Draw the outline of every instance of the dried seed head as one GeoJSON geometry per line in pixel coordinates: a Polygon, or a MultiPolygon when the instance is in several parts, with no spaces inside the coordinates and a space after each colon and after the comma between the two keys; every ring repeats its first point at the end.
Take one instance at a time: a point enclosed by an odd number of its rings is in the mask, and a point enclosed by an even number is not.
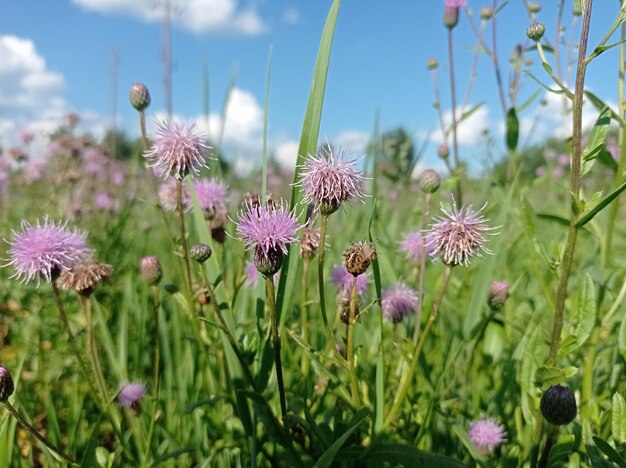
{"type": "Polygon", "coordinates": [[[527,27],[527,37],[532,40],[536,42],[540,40],[543,36],[545,32],[545,26],[541,23],[534,23],[527,27]]]}
{"type": "Polygon", "coordinates": [[[57,285],[62,289],[67,290],[72,289],[81,295],[87,297],[91,295],[97,285],[103,281],[108,280],[112,269],[112,265],[101,263],[96,263],[90,260],[88,260],[75,265],[68,270],[62,271],[57,281],[57,285]]]}
{"type": "Polygon", "coordinates": [[[431,194],[436,192],[439,188],[441,183],[441,179],[438,173],[434,170],[430,169],[426,169],[419,175],[418,180],[419,187],[422,192],[431,194]]]}
{"type": "Polygon", "coordinates": [[[308,226],[303,230],[301,237],[300,248],[300,254],[303,259],[310,260],[315,256],[319,247],[320,239],[320,233],[319,229],[308,226]]]}
{"type": "Polygon", "coordinates": [[[0,367],[0,402],[5,403],[12,394],[13,394],[14,390],[14,383],[11,375],[8,369],[4,367],[0,367]]]}
{"type": "Polygon", "coordinates": [[[374,244],[364,241],[359,241],[346,249],[343,253],[344,264],[348,272],[354,276],[357,276],[366,272],[372,261],[377,258],[377,252],[374,244]]]}
{"type": "Polygon", "coordinates": [[[134,83],[131,87],[129,97],[130,102],[133,108],[140,112],[145,110],[149,106],[151,102],[151,97],[148,88],[142,83],[134,83]]]}
{"type": "Polygon", "coordinates": [[[157,285],[160,281],[162,277],[162,270],[160,262],[156,256],[146,256],[141,260],[140,267],[141,274],[144,280],[150,285],[157,285]]]}
{"type": "Polygon", "coordinates": [[[577,413],[576,401],[573,393],[571,389],[565,386],[559,385],[555,385],[545,391],[541,399],[540,406],[541,412],[546,420],[555,425],[564,425],[573,421],[577,413]]]}
{"type": "Polygon", "coordinates": [[[193,259],[195,261],[201,264],[205,262],[205,261],[209,259],[212,253],[211,247],[206,244],[200,243],[192,246],[190,250],[190,255],[193,259]]]}

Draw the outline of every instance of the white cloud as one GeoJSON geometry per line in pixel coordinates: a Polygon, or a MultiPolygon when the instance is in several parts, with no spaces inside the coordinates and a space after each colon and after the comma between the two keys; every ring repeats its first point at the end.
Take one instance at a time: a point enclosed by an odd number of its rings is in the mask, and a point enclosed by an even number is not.
{"type": "Polygon", "coordinates": [[[282,13],[282,17],[283,21],[287,24],[294,25],[298,24],[300,21],[300,15],[299,10],[292,6],[289,6],[284,9],[282,13]]]}
{"type": "MultiPolygon", "coordinates": [[[[195,33],[212,32],[246,35],[257,35],[266,30],[266,26],[255,10],[248,8],[240,8],[237,0],[171,0],[173,23],[195,33]]],[[[168,0],[157,1],[153,0],[72,0],[73,3],[86,9],[102,13],[118,13],[131,15],[147,22],[162,21],[168,0]]]]}
{"type": "Polygon", "coordinates": [[[332,139],[331,142],[337,148],[341,148],[349,158],[355,155],[358,157],[362,157],[365,153],[367,145],[369,141],[369,134],[356,130],[344,130],[332,139]]]}
{"type": "Polygon", "coordinates": [[[282,167],[289,168],[294,168],[297,158],[299,146],[298,142],[294,140],[285,140],[278,142],[274,151],[274,156],[277,161],[282,167]]]}
{"type": "MultiPolygon", "coordinates": [[[[489,112],[487,107],[483,105],[472,114],[457,125],[457,138],[459,146],[473,146],[481,142],[482,138],[482,132],[487,129],[490,129],[491,124],[489,118],[489,112]]],[[[452,111],[446,111],[443,116],[444,123],[449,129],[452,119],[452,111]]],[[[433,136],[433,142],[440,145],[444,140],[440,130],[439,129],[433,136]]],[[[448,142],[451,143],[451,135],[449,135],[448,142]]]]}

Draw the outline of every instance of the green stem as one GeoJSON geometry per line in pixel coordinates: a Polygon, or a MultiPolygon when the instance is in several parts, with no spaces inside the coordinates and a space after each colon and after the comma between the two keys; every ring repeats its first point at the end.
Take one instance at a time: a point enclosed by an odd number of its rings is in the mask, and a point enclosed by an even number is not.
{"type": "Polygon", "coordinates": [[[190,265],[188,244],[186,234],[183,204],[183,179],[177,179],[177,209],[179,216],[179,223],[181,242],[185,273],[186,290],[188,299],[191,304],[192,300],[191,269],[190,265]]]}
{"type": "Polygon", "coordinates": [[[456,106],[456,90],[454,66],[453,43],[453,29],[448,27],[448,47],[449,69],[450,90],[452,113],[451,111],[452,117],[451,118],[452,122],[451,126],[453,146],[454,169],[457,176],[455,189],[457,202],[462,205],[461,178],[458,145],[456,106]]]}
{"type": "MultiPolygon", "coordinates": [[[[413,337],[413,345],[416,346],[418,339],[420,330],[423,304],[425,280],[426,252],[425,239],[422,235],[421,242],[421,248],[419,264],[418,293],[418,298],[416,306],[416,319],[413,337]]],[[[429,214],[432,197],[432,194],[426,192],[424,200],[424,211],[422,215],[422,231],[426,231],[428,223],[429,214]]]]}
{"type": "Polygon", "coordinates": [[[266,293],[266,302],[270,315],[272,338],[274,353],[276,373],[278,384],[280,402],[282,418],[284,422],[287,412],[284,383],[283,378],[283,372],[281,358],[281,341],[278,326],[278,322],[276,313],[274,285],[272,275],[265,277],[266,293]]]}
{"type": "Polygon", "coordinates": [[[91,300],[85,297],[82,301],[86,319],[87,339],[90,358],[92,365],[93,371],[96,377],[96,381],[98,385],[103,401],[107,402],[109,398],[106,386],[106,381],[103,374],[96,342],[95,339],[93,323],[93,312],[91,300]]]}
{"type": "Polygon", "coordinates": [[[351,289],[349,308],[349,316],[347,332],[347,347],[346,351],[350,381],[352,401],[352,404],[357,408],[361,406],[355,362],[353,344],[354,340],[353,336],[356,323],[357,276],[353,277],[353,283],[351,289]]]}
{"type": "Polygon", "coordinates": [[[547,437],[545,446],[538,464],[538,468],[545,468],[548,464],[549,455],[550,451],[553,446],[556,439],[556,436],[558,432],[558,426],[550,424],[547,437]]]}
{"type": "Polygon", "coordinates": [[[159,293],[158,286],[154,285],[152,287],[152,306],[155,326],[154,349],[154,360],[153,364],[154,368],[153,380],[154,390],[154,407],[147,438],[146,451],[144,458],[147,462],[151,445],[159,407],[160,377],[160,332],[159,309],[159,293]]]}
{"type": "Polygon", "coordinates": [[[382,429],[386,429],[395,418],[406,396],[409,387],[412,382],[420,354],[430,330],[439,311],[442,301],[444,295],[448,285],[452,270],[452,266],[446,265],[443,278],[439,290],[436,300],[434,304],[427,324],[417,343],[414,348],[408,368],[402,373],[402,377],[391,408],[386,417],[382,429]]]}
{"type": "Polygon", "coordinates": [[[74,460],[67,455],[60,449],[54,445],[43,436],[29,423],[25,419],[9,401],[5,401],[4,404],[7,409],[26,430],[38,440],[48,449],[67,463],[73,466],[80,466],[74,460]]]}
{"type": "MultiPolygon", "coordinates": [[[[308,298],[308,272],[310,263],[310,259],[303,259],[303,271],[301,281],[301,304],[300,308],[301,318],[301,330],[303,342],[308,346],[309,342],[308,306],[307,304],[308,298]]],[[[309,361],[308,352],[305,348],[302,353],[301,364],[301,371],[305,379],[307,378],[309,371],[310,364],[309,361]]]]}
{"type": "Polygon", "coordinates": [[[578,206],[580,199],[581,176],[582,140],[582,115],[584,84],[587,63],[585,59],[593,0],[587,0],[587,4],[583,11],[583,22],[580,41],[573,107],[573,121],[572,154],[570,189],[573,198],[572,203],[575,211],[571,214],[568,232],[568,236],[559,279],[555,303],[555,310],[550,347],[549,364],[553,366],[557,364],[563,321],[564,307],[567,294],[567,287],[572,266],[578,231],[576,226],[578,206]]]}

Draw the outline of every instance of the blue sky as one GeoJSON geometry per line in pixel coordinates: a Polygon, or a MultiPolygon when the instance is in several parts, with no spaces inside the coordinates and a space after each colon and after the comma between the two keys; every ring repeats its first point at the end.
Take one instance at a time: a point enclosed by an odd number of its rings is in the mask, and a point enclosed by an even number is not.
{"type": "MultiPolygon", "coordinates": [[[[157,0],[24,0],[0,5],[0,134],[6,146],[21,127],[32,127],[42,134],[54,127],[66,112],[76,111],[83,116],[82,128],[98,133],[111,124],[113,87],[111,76],[113,49],[118,51],[117,126],[132,136],[137,134],[136,114],[128,104],[127,95],[131,82],[145,82],[152,95],[149,119],[163,115],[162,28],[157,0]]],[[[215,133],[220,124],[219,114],[230,79],[236,72],[236,86],[226,125],[224,145],[233,158],[239,158],[243,169],[259,156],[268,51],[273,50],[269,113],[271,149],[285,162],[294,159],[321,33],[331,0],[172,0],[176,8],[173,32],[173,100],[175,116],[197,120],[203,113],[202,78],[204,63],[209,64],[211,132],[215,133]]],[[[431,57],[438,58],[443,109],[450,111],[447,72],[446,30],[442,24],[443,5],[441,0],[344,0],[339,14],[328,79],[321,135],[353,152],[362,152],[378,111],[383,131],[402,125],[419,139],[435,130],[426,161],[436,165],[437,114],[433,107],[433,85],[425,63],[431,57]]],[[[480,131],[488,127],[499,142],[502,116],[490,61],[482,54],[469,103],[485,102],[483,108],[461,129],[464,152],[471,154],[481,150],[480,131]]],[[[525,43],[525,30],[530,21],[522,0],[511,0],[498,15],[498,51],[506,83],[509,75],[508,58],[516,43],[525,43]]],[[[458,91],[462,101],[470,74],[476,40],[464,11],[454,32],[458,91]]],[[[590,66],[588,86],[612,104],[617,101],[617,48],[604,54],[590,66]]],[[[590,45],[597,43],[611,25],[619,9],[618,1],[596,0],[593,13],[590,45]]],[[[536,136],[551,134],[561,127],[558,98],[550,97],[531,133],[536,136]]],[[[545,1],[537,19],[546,24],[548,41],[555,40],[556,1],[545,1]]],[[[522,132],[529,132],[537,111],[531,108],[522,113],[522,132]]],[[[525,76],[518,104],[537,89],[537,85],[525,76]]],[[[572,20],[571,1],[567,0],[563,23],[567,38],[572,20]]],[[[530,52],[533,73],[548,82],[545,73],[539,69],[536,53],[530,52]]],[[[491,1],[469,0],[476,23],[479,9],[491,1]]],[[[573,36],[576,43],[581,23],[576,23],[573,36]]],[[[591,110],[586,121],[594,121],[591,110]]]]}

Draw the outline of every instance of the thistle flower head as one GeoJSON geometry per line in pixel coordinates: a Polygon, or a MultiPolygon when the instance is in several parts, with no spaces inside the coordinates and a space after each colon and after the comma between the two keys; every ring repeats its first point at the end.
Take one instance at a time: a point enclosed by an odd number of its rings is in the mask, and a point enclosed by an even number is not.
{"type": "Polygon", "coordinates": [[[301,257],[305,259],[310,260],[315,256],[319,247],[320,241],[320,233],[319,229],[309,226],[308,226],[303,229],[301,236],[300,245],[300,253],[301,257]]]}
{"type": "Polygon", "coordinates": [[[4,367],[0,367],[0,402],[6,402],[11,395],[13,394],[14,390],[14,382],[10,373],[8,369],[4,367]]]}
{"type": "Polygon", "coordinates": [[[449,8],[461,8],[465,6],[466,4],[466,0],[444,0],[444,7],[449,8]]]}
{"type": "Polygon", "coordinates": [[[162,278],[162,268],[158,257],[154,256],[146,256],[141,259],[140,265],[140,271],[143,278],[149,285],[153,286],[158,284],[162,278]]]}
{"type": "Polygon", "coordinates": [[[62,289],[67,290],[72,289],[84,296],[89,296],[98,284],[108,279],[112,270],[112,266],[104,263],[96,263],[90,260],[87,260],[76,264],[69,269],[62,272],[57,280],[57,285],[62,289]]]}
{"type": "Polygon", "coordinates": [[[465,207],[457,208],[454,198],[452,210],[448,210],[441,205],[442,216],[434,218],[435,222],[431,226],[427,242],[433,249],[431,256],[435,257],[439,255],[446,264],[454,266],[461,264],[468,265],[471,256],[482,256],[481,251],[489,254],[493,254],[486,246],[486,235],[494,229],[487,225],[487,219],[483,216],[482,211],[486,206],[486,204],[478,210],[474,210],[471,205],[465,207]]]}
{"type": "Polygon", "coordinates": [[[508,283],[504,281],[493,281],[490,286],[487,303],[492,310],[496,310],[502,307],[506,301],[508,297],[508,283]]]}
{"type": "Polygon", "coordinates": [[[201,264],[210,258],[212,251],[211,247],[208,245],[203,243],[199,243],[192,246],[190,250],[190,255],[193,260],[201,264]]]}
{"type": "MultiPolygon", "coordinates": [[[[177,202],[178,192],[176,179],[172,178],[169,178],[163,182],[159,188],[158,196],[161,207],[166,211],[175,211],[177,208],[177,202]]],[[[191,207],[191,202],[187,186],[184,184],[182,188],[182,206],[184,211],[189,211],[191,207]]]]}
{"type": "Polygon", "coordinates": [[[304,203],[315,203],[317,208],[322,214],[329,215],[336,211],[342,203],[350,200],[355,197],[359,198],[363,197],[361,186],[364,179],[362,173],[354,169],[356,159],[344,160],[342,152],[336,160],[331,148],[327,148],[318,155],[310,155],[304,164],[300,183],[304,191],[304,203]]]}
{"type": "Polygon", "coordinates": [[[142,397],[144,396],[146,389],[145,385],[139,382],[132,382],[124,385],[121,389],[118,397],[118,401],[121,406],[129,407],[138,411],[139,407],[139,403],[142,397]]]}
{"type": "Polygon", "coordinates": [[[140,112],[146,109],[151,103],[151,99],[149,91],[145,84],[141,83],[133,83],[130,90],[129,97],[130,102],[133,108],[140,112]]]}
{"type": "Polygon", "coordinates": [[[382,291],[382,297],[381,306],[384,317],[394,323],[399,323],[412,312],[415,310],[418,300],[417,292],[412,289],[402,282],[398,282],[397,284],[390,288],[382,291]]]}
{"type": "Polygon", "coordinates": [[[405,252],[412,261],[419,263],[424,255],[428,256],[433,252],[434,247],[422,233],[418,231],[407,233],[400,245],[400,249],[405,252]]]}
{"type": "Polygon", "coordinates": [[[499,445],[506,441],[506,433],[503,426],[497,424],[493,419],[482,419],[480,420],[472,421],[470,424],[468,434],[470,439],[478,451],[484,454],[487,454],[491,452],[499,445]]]}
{"type": "Polygon", "coordinates": [[[577,412],[577,407],[575,397],[573,391],[568,387],[560,385],[554,385],[545,391],[542,396],[540,404],[540,409],[543,416],[546,420],[555,425],[563,425],[568,424],[575,419],[577,412]]]}
{"type": "Polygon", "coordinates": [[[70,268],[90,256],[93,251],[86,245],[86,234],[76,229],[71,231],[66,228],[66,223],[56,223],[45,218],[42,226],[39,222],[34,226],[30,225],[27,221],[23,220],[21,224],[22,232],[13,231],[13,241],[4,240],[12,246],[8,251],[12,259],[4,266],[11,266],[16,270],[12,277],[16,277],[25,283],[37,277],[38,281],[42,278],[47,282],[51,282],[59,273],[70,268]]]}
{"type": "Polygon", "coordinates": [[[172,121],[157,124],[158,128],[150,149],[143,154],[150,160],[150,167],[156,168],[163,177],[172,176],[181,181],[187,174],[198,175],[201,168],[207,168],[206,159],[210,147],[205,144],[206,138],[205,134],[196,130],[195,124],[187,125],[172,121]]]}
{"type": "MultiPolygon", "coordinates": [[[[334,268],[331,273],[331,281],[339,290],[338,292],[341,297],[349,297],[354,279],[354,276],[350,273],[343,264],[334,268]]],[[[364,294],[368,288],[368,277],[366,273],[357,276],[357,294],[364,294]]]]}
{"type": "Polygon", "coordinates": [[[254,208],[250,206],[240,213],[236,229],[247,249],[255,249],[255,263],[260,272],[267,276],[276,273],[282,264],[282,256],[287,253],[286,245],[297,241],[296,233],[301,228],[293,212],[289,212],[282,204],[271,206],[258,206],[254,208]]]}
{"type": "Polygon", "coordinates": [[[359,241],[346,249],[342,254],[346,270],[355,277],[366,272],[370,265],[377,257],[377,252],[374,244],[366,241],[359,241]]]}
{"type": "Polygon", "coordinates": [[[213,219],[220,208],[225,206],[226,202],[227,190],[225,184],[213,179],[199,179],[194,184],[195,191],[199,204],[205,215],[209,219],[213,219]]]}

